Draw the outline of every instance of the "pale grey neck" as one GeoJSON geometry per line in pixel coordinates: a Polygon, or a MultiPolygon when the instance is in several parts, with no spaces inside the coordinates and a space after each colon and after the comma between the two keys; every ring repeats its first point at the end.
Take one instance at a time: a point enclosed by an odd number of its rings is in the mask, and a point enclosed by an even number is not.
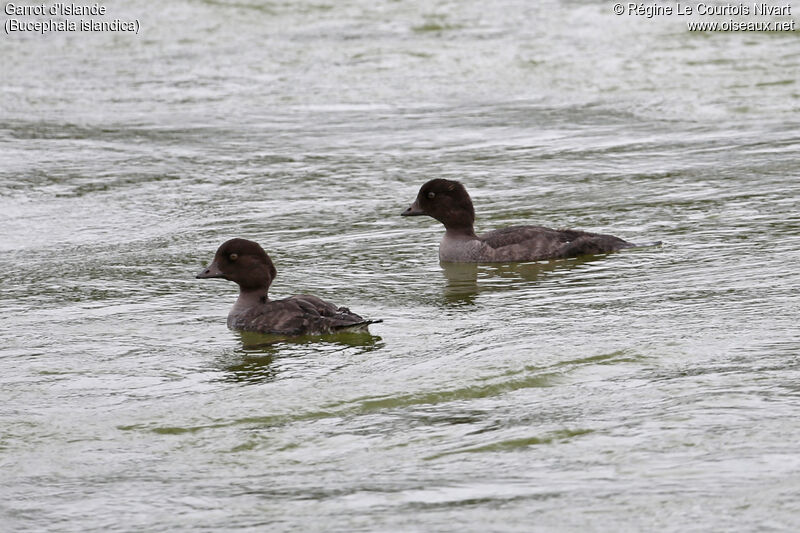
{"type": "Polygon", "coordinates": [[[263,289],[261,290],[252,290],[250,291],[240,290],[238,298],[230,312],[233,315],[238,314],[260,304],[268,299],[263,289]]]}
{"type": "Polygon", "coordinates": [[[444,238],[450,240],[469,240],[477,238],[472,228],[446,228],[446,230],[444,238]]]}

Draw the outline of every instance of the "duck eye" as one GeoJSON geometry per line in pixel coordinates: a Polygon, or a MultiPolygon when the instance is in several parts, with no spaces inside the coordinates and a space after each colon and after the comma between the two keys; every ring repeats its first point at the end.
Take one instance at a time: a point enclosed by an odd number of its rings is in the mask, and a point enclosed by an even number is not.
{"type": "Polygon", "coordinates": [[[432,192],[428,192],[427,196],[429,199],[433,199],[436,195],[435,192],[431,191],[432,192]]]}
{"type": "Polygon", "coordinates": [[[238,258],[238,254],[234,253],[233,253],[229,255],[229,259],[232,261],[236,261],[238,258]]]}

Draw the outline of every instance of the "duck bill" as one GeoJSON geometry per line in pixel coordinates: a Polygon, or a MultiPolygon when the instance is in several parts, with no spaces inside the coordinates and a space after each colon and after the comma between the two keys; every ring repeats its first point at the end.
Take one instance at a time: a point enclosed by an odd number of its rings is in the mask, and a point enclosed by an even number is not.
{"type": "Polygon", "coordinates": [[[220,278],[224,278],[224,275],[215,261],[199,272],[195,277],[199,279],[220,278]]]}
{"type": "Polygon", "coordinates": [[[402,216],[418,216],[427,214],[420,208],[417,199],[406,209],[399,214],[402,216]]]}

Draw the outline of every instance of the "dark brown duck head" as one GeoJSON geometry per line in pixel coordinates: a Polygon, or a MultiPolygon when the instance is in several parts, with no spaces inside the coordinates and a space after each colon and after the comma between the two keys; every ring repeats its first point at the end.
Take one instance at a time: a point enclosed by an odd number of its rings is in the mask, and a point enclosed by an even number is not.
{"type": "Polygon", "coordinates": [[[234,238],[223,243],[218,249],[211,264],[196,275],[196,278],[204,279],[209,278],[222,278],[237,283],[243,292],[261,291],[265,296],[269,287],[276,276],[276,270],[271,260],[261,246],[254,241],[238,238],[234,238]]]}
{"type": "Polygon", "coordinates": [[[420,189],[416,199],[406,210],[402,212],[400,216],[411,216],[428,215],[441,222],[449,230],[459,230],[472,234],[475,217],[474,208],[470,197],[465,188],[460,182],[443,179],[433,179],[424,184],[420,189]]]}

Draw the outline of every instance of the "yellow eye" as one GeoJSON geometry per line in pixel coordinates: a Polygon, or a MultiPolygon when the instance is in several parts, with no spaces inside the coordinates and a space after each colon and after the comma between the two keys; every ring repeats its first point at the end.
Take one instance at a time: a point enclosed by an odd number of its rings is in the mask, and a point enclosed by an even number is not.
{"type": "Polygon", "coordinates": [[[435,192],[431,192],[433,191],[429,192],[428,192],[427,196],[429,199],[433,199],[435,196],[435,192]]]}
{"type": "Polygon", "coordinates": [[[229,259],[232,261],[236,261],[238,257],[238,254],[234,253],[232,253],[231,255],[230,253],[229,259]]]}

